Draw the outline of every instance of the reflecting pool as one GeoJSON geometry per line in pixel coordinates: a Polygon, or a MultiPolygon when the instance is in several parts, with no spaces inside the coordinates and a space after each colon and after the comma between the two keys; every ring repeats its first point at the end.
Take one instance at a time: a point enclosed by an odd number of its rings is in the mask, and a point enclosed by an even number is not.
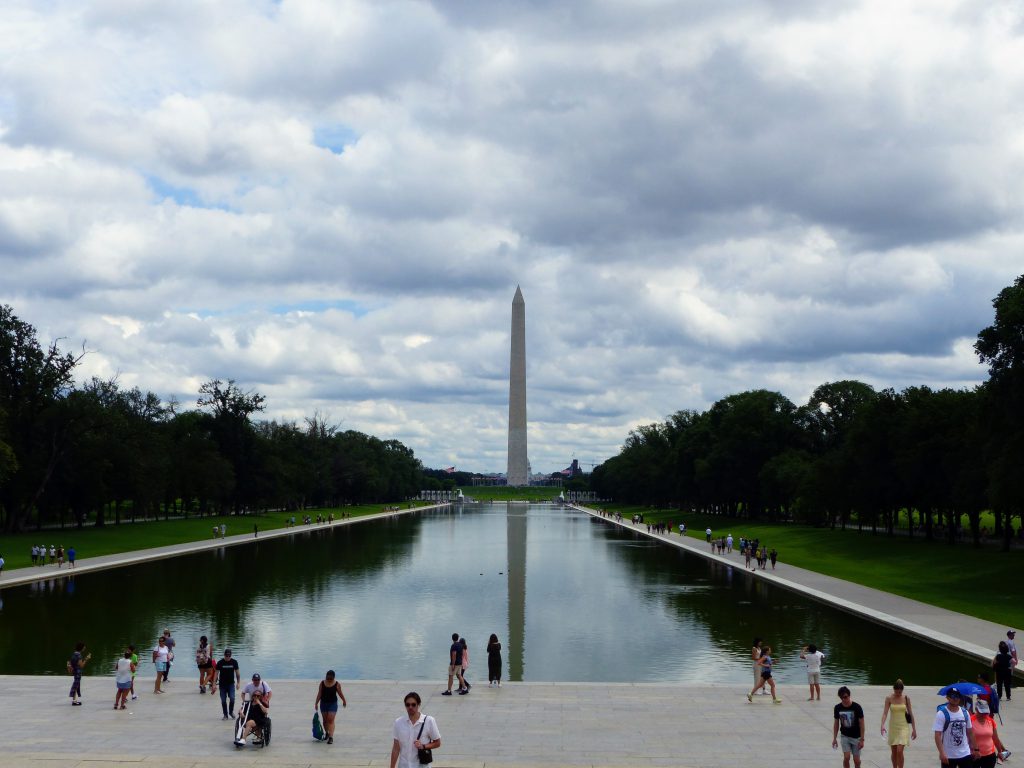
{"type": "Polygon", "coordinates": [[[200,634],[209,635],[217,651],[231,646],[245,676],[259,670],[266,678],[314,678],[333,667],[342,679],[444,680],[452,631],[469,638],[471,681],[486,682],[486,643],[491,632],[503,643],[503,679],[535,681],[750,682],[749,648],[754,634],[775,648],[778,681],[804,684],[806,677],[798,654],[803,643],[814,642],[827,654],[822,684],[888,684],[900,676],[909,684],[940,683],[977,674],[975,662],[748,577],[743,569],[717,565],[574,511],[548,505],[502,504],[467,505],[334,528],[311,529],[289,537],[0,591],[0,674],[63,674],[65,661],[77,639],[86,642],[95,659],[86,673],[107,674],[120,649],[130,642],[142,650],[141,678],[155,674],[147,652],[166,626],[179,644],[172,680],[196,678],[193,656],[200,634]]]}

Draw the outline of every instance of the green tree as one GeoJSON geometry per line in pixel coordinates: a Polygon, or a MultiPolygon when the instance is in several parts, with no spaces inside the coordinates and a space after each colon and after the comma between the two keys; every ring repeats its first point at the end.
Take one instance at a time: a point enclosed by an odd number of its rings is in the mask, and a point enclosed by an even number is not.
{"type": "Polygon", "coordinates": [[[5,461],[8,477],[0,488],[0,506],[4,515],[3,526],[5,531],[14,532],[22,529],[37,506],[71,440],[72,426],[67,419],[70,414],[60,411],[59,406],[73,388],[73,374],[79,358],[62,352],[54,341],[46,349],[39,344],[35,328],[17,317],[9,305],[0,305],[0,409],[6,414],[0,439],[15,459],[5,461]]]}
{"type": "Polygon", "coordinates": [[[988,464],[988,491],[997,519],[997,527],[1002,535],[1004,549],[1009,550],[1013,515],[1021,515],[1021,501],[1024,497],[1024,474],[1019,470],[1024,464],[1024,274],[1015,280],[1014,284],[1003,289],[992,302],[995,312],[994,322],[978,334],[975,350],[982,362],[988,364],[990,379],[986,384],[983,398],[985,409],[983,417],[989,437],[986,453],[988,464]]]}

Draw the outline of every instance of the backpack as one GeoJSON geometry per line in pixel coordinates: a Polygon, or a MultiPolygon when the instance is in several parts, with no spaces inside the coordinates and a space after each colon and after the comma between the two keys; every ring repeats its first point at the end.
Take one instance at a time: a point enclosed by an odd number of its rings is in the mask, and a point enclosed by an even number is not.
{"type": "Polygon", "coordinates": [[[209,650],[209,645],[203,646],[202,645],[198,647],[195,657],[197,664],[205,664],[210,661],[209,650]]]}
{"type": "Polygon", "coordinates": [[[319,713],[315,711],[313,715],[312,724],[312,737],[318,741],[326,740],[326,734],[321,724],[319,713]]]}

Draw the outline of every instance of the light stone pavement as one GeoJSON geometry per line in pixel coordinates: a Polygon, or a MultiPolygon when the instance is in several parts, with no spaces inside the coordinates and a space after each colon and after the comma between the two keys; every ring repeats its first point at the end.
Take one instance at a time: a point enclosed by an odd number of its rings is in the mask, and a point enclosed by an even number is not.
{"type": "MultiPolygon", "coordinates": [[[[806,768],[841,765],[841,755],[830,749],[834,690],[825,690],[822,702],[806,702],[804,686],[781,687],[782,704],[774,706],[767,695],[748,704],[744,690],[735,686],[509,683],[496,690],[477,684],[468,696],[442,697],[439,682],[342,682],[350,706],[339,712],[335,745],[313,742],[310,725],[317,681],[268,681],[273,687],[273,741],[266,749],[232,746],[232,723],[221,720],[219,697],[199,694],[193,682],[172,676],[166,695],[156,696],[143,690],[127,711],[112,711],[113,677],[87,677],[83,679],[84,706],[71,708],[66,697],[69,677],[0,676],[0,766],[35,768],[98,768],[136,762],[144,766],[388,766],[393,718],[402,715],[402,696],[412,689],[423,695],[423,711],[437,718],[443,747],[435,752],[437,768],[483,768],[547,766],[676,766],[680,768],[806,768]]],[[[857,686],[852,693],[866,711],[867,739],[862,763],[865,768],[889,767],[889,751],[878,731],[886,687],[857,686]]],[[[930,728],[939,699],[934,688],[909,688],[919,725],[919,737],[906,752],[907,768],[938,764],[930,728]]],[[[1024,713],[1007,704],[1000,732],[1009,749],[1024,745],[1024,713]]]]}

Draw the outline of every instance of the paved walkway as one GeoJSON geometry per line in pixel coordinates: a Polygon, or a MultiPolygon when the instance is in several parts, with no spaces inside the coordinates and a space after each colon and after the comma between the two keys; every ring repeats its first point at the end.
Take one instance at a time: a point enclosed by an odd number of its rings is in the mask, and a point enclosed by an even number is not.
{"type": "MultiPolygon", "coordinates": [[[[420,512],[447,506],[446,502],[335,520],[331,523],[298,524],[293,527],[260,531],[257,538],[251,531],[222,538],[208,539],[108,555],[78,559],[73,569],[67,563],[61,568],[50,564],[4,571],[0,578],[0,586],[8,587],[114,568],[231,546],[237,546],[265,540],[297,535],[324,528],[344,526],[406,514],[420,512]]],[[[238,525],[259,524],[259,518],[238,517],[238,525]]]]}
{"type": "MultiPolygon", "coordinates": [[[[745,571],[749,576],[775,584],[926,640],[932,643],[976,658],[987,666],[997,651],[998,641],[1005,640],[1008,627],[805,569],[779,562],[775,569],[745,571]]],[[[648,533],[646,524],[634,524],[626,518],[619,522],[592,509],[575,507],[599,520],[666,543],[713,561],[733,567],[741,574],[744,570],[744,558],[738,551],[725,555],[712,554],[710,545],[692,537],[648,533]]]]}
{"type": "MultiPolygon", "coordinates": [[[[141,683],[139,699],[126,711],[112,711],[113,677],[83,679],[84,706],[69,707],[67,677],[0,677],[0,766],[7,768],[99,768],[127,763],[180,768],[227,765],[292,766],[388,766],[391,722],[402,713],[402,696],[413,689],[423,696],[423,711],[437,719],[442,735],[442,748],[436,752],[436,768],[482,768],[560,766],[672,766],[678,768],[816,768],[841,765],[841,755],[831,751],[833,691],[826,691],[822,702],[806,702],[804,686],[782,689],[783,704],[775,706],[767,695],[750,704],[738,687],[607,684],[507,684],[496,690],[479,683],[468,696],[443,697],[438,682],[342,682],[350,706],[339,713],[334,746],[311,740],[310,723],[317,681],[267,681],[273,686],[273,739],[266,749],[232,746],[232,723],[221,720],[219,697],[200,695],[191,679],[173,679],[165,695],[155,696],[141,683]]],[[[930,728],[938,698],[933,689],[907,689],[919,721],[919,739],[906,751],[907,768],[933,768],[938,762],[930,728]]],[[[863,768],[889,768],[889,751],[879,733],[882,703],[888,688],[863,686],[854,689],[854,699],[865,707],[867,731],[863,768]]],[[[1011,750],[1024,752],[1024,703],[1005,706],[1002,737],[1011,750]]]]}

